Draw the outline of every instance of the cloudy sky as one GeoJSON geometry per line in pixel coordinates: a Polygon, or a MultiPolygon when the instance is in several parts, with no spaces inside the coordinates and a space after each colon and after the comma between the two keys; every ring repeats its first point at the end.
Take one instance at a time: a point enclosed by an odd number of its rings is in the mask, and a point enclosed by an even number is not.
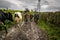
{"type": "MultiPolygon", "coordinates": [[[[34,10],[37,6],[38,0],[0,0],[0,8],[7,8],[8,7],[10,9],[23,10],[26,8],[33,9],[34,10]]],[[[41,11],[56,11],[60,10],[60,0],[41,0],[40,3],[40,7],[41,5],[40,10],[41,11]]]]}

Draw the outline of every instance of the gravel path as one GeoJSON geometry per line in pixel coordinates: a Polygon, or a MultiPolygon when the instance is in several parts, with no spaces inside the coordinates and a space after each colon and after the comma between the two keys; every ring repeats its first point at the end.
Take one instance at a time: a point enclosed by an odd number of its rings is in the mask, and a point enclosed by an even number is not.
{"type": "Polygon", "coordinates": [[[26,24],[24,24],[24,21],[22,26],[18,25],[17,27],[17,25],[8,30],[8,32],[7,36],[3,39],[0,40],[48,40],[49,39],[47,34],[48,33],[40,29],[38,25],[37,25],[33,22],[29,22],[26,24]]]}

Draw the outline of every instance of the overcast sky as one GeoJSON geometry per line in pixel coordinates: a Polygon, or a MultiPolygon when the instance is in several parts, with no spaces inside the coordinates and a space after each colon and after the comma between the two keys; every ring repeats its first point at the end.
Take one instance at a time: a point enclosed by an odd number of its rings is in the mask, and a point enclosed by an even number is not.
{"type": "MultiPolygon", "coordinates": [[[[25,8],[34,9],[37,7],[38,0],[0,0],[0,8],[7,8],[7,7],[11,9],[24,10],[25,8]]],[[[41,6],[40,10],[43,11],[56,11],[60,10],[60,0],[41,0],[40,4],[41,6]]]]}

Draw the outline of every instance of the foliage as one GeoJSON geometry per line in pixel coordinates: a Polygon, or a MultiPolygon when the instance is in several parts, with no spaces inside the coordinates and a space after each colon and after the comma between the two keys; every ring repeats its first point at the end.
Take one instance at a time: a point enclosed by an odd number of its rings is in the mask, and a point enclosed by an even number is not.
{"type": "Polygon", "coordinates": [[[49,13],[41,13],[40,15],[40,19],[44,21],[45,23],[49,23],[56,26],[60,26],[60,12],[53,12],[55,13],[51,12],[47,12],[49,13]]]}
{"type": "Polygon", "coordinates": [[[60,12],[53,12],[55,13],[51,12],[46,12],[48,13],[40,13],[40,15],[39,19],[40,17],[39,22],[40,28],[47,31],[49,33],[47,34],[51,37],[49,37],[50,39],[51,40],[60,40],[60,12]]]}

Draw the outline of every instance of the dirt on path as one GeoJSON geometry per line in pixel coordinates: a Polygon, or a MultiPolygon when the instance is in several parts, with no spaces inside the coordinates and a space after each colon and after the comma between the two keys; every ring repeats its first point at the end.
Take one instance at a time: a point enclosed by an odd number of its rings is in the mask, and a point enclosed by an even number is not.
{"type": "Polygon", "coordinates": [[[47,34],[48,33],[40,29],[38,25],[37,25],[33,22],[29,22],[26,24],[24,24],[24,21],[22,26],[19,25],[14,27],[10,29],[7,35],[3,40],[49,40],[49,38],[47,34]]]}

